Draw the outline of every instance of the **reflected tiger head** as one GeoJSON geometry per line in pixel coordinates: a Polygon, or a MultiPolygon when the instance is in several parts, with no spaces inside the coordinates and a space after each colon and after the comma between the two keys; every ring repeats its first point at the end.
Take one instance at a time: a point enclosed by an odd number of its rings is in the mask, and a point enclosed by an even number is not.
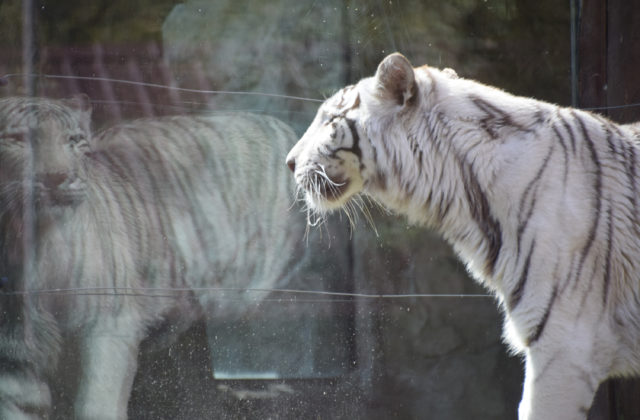
{"type": "Polygon", "coordinates": [[[413,68],[405,57],[397,53],[389,56],[381,62],[375,76],[363,79],[357,84],[343,88],[322,104],[309,128],[288,154],[286,162],[294,174],[299,191],[303,192],[308,206],[311,210],[321,213],[344,207],[350,199],[362,192],[370,193],[385,188],[386,161],[390,160],[385,144],[381,144],[378,133],[392,125],[400,114],[413,108],[417,91],[413,68]]]}
{"type": "Polygon", "coordinates": [[[54,216],[74,207],[83,201],[86,190],[85,161],[84,157],[90,150],[90,119],[91,109],[89,99],[83,95],[64,100],[27,97],[13,97],[0,99],[0,216],[4,213],[18,217],[28,208],[33,208],[37,217],[54,216]]]}

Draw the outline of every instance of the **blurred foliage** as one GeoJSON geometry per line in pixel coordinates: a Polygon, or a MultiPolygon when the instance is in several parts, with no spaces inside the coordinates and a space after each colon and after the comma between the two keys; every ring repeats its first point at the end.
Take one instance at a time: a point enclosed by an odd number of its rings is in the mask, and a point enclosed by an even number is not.
{"type": "MultiPolygon", "coordinates": [[[[378,62],[389,52],[402,51],[416,65],[427,64],[439,67],[453,67],[460,75],[501,87],[511,92],[565,104],[569,102],[570,45],[569,40],[569,2],[513,0],[354,0],[315,2],[291,0],[255,1],[254,0],[185,1],[183,6],[199,12],[187,20],[188,25],[179,28],[180,36],[191,44],[179,46],[187,53],[206,45],[210,57],[217,58],[217,49],[228,53],[226,65],[256,68],[241,75],[246,86],[256,85],[272,67],[264,65],[270,54],[283,60],[295,71],[305,52],[325,72],[339,65],[341,77],[330,86],[315,83],[316,90],[329,94],[333,89],[372,74],[378,62]]],[[[38,45],[63,46],[102,44],[135,44],[163,39],[163,24],[180,0],[94,0],[87,2],[76,0],[34,0],[38,45]]],[[[15,48],[20,46],[22,9],[19,0],[0,1],[0,43],[15,48]]],[[[233,80],[235,75],[231,73],[217,83],[233,80]]],[[[308,86],[298,93],[311,95],[308,86]]],[[[303,76],[307,85],[311,81],[303,76]]]]}
{"type": "MultiPolygon", "coordinates": [[[[93,0],[89,1],[73,0],[32,0],[35,13],[36,32],[39,43],[54,46],[89,45],[97,43],[122,43],[160,40],[162,23],[174,5],[179,4],[180,0],[93,0]]],[[[0,20],[3,26],[1,43],[5,45],[19,47],[22,28],[22,2],[18,0],[2,0],[0,4],[0,20]]]]}
{"type": "Polygon", "coordinates": [[[570,77],[569,2],[559,3],[553,0],[541,0],[534,2],[523,0],[399,0],[380,1],[352,0],[347,3],[349,22],[345,29],[350,31],[351,82],[369,74],[384,56],[394,51],[401,51],[416,65],[426,64],[437,67],[452,67],[462,76],[476,79],[485,83],[498,86],[513,93],[565,104],[570,102],[570,77]]]}

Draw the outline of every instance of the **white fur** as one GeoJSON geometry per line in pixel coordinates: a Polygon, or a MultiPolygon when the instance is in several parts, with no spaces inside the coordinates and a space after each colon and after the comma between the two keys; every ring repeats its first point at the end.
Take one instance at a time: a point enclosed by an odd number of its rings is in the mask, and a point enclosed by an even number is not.
{"type": "Polygon", "coordinates": [[[514,351],[526,357],[526,378],[519,416],[521,420],[584,419],[599,383],[611,376],[639,374],[640,370],[640,239],[638,206],[640,182],[631,175],[640,171],[640,147],[633,140],[632,127],[621,127],[591,114],[517,96],[425,66],[413,70],[404,57],[394,53],[381,63],[375,76],[339,92],[321,106],[315,120],[287,157],[299,186],[309,182],[310,169],[322,164],[331,179],[358,180],[340,197],[328,197],[306,190],[308,204],[320,212],[342,207],[355,194],[364,193],[415,223],[427,225],[439,231],[453,246],[474,277],[496,294],[505,313],[505,339],[514,351]],[[359,136],[359,160],[342,150],[335,157],[321,151],[352,148],[359,136]],[[328,121],[353,120],[357,134],[328,121]],[[405,94],[414,82],[415,96],[409,99],[405,94]],[[348,106],[360,100],[359,107],[348,106]]]}

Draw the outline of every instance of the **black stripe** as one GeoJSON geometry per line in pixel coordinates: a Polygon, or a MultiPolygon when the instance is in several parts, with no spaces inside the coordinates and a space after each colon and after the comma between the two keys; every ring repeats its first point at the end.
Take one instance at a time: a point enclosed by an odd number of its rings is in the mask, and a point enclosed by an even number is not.
{"type": "Polygon", "coordinates": [[[81,235],[75,238],[81,242],[81,246],[73,246],[69,248],[73,252],[68,262],[70,267],[71,268],[67,271],[71,273],[70,285],[76,285],[79,287],[83,286],[85,262],[91,264],[91,261],[86,257],[85,253],[88,248],[87,241],[87,235],[81,235]]]}
{"type": "Polygon", "coordinates": [[[443,221],[448,214],[454,201],[453,197],[449,197],[449,199],[445,201],[441,200],[440,201],[437,210],[437,214],[438,220],[443,221]]]}
{"type": "MultiPolygon", "coordinates": [[[[137,135],[141,131],[148,136],[154,130],[148,126],[146,134],[139,126],[129,132],[129,141],[144,158],[136,160],[135,156],[123,156],[123,161],[127,162],[127,176],[129,183],[121,189],[129,199],[125,202],[130,206],[130,214],[136,217],[141,214],[148,221],[149,215],[154,214],[158,223],[156,227],[160,232],[162,238],[169,238],[176,237],[171,224],[166,222],[170,219],[167,205],[162,199],[161,193],[163,185],[159,184],[160,180],[157,175],[157,171],[151,166],[151,162],[163,163],[162,151],[157,147],[156,141],[150,141],[144,146],[140,145],[140,140],[136,141],[137,135]],[[144,180],[137,178],[139,174],[143,176],[150,187],[150,191],[143,191],[144,180]],[[133,188],[139,197],[134,198],[130,195],[129,186],[133,188]],[[136,165],[141,165],[144,170],[140,171],[135,170],[136,165]],[[142,212],[136,211],[140,204],[143,208],[142,212]],[[152,202],[147,202],[148,198],[152,198],[152,202]]],[[[176,279],[178,274],[177,265],[174,254],[168,251],[164,245],[163,258],[169,262],[171,279],[176,279]]],[[[135,246],[139,246],[142,239],[141,229],[137,229],[134,238],[137,242],[135,246]]],[[[154,139],[166,137],[166,128],[162,128],[159,135],[154,132],[154,139]]],[[[137,227],[144,221],[136,221],[137,227]]],[[[149,235],[148,239],[154,239],[149,235]]],[[[167,170],[166,167],[160,170],[167,170]]],[[[151,231],[146,234],[151,235],[151,231]]]]}
{"type": "Polygon", "coordinates": [[[495,139],[499,136],[494,125],[496,125],[498,130],[502,126],[504,126],[504,113],[500,112],[503,116],[501,124],[500,119],[496,114],[500,110],[496,110],[494,106],[490,105],[489,103],[482,99],[478,97],[471,97],[472,101],[476,107],[483,111],[487,115],[480,120],[482,129],[493,139],[495,139]]]}
{"type": "Polygon", "coordinates": [[[516,251],[518,257],[521,249],[521,239],[535,208],[537,200],[537,186],[542,176],[548,166],[548,164],[555,149],[554,145],[552,144],[542,164],[533,179],[529,182],[524,191],[520,200],[519,210],[518,214],[519,218],[519,224],[517,232],[517,246],[516,251]],[[530,200],[530,205],[524,218],[521,217],[523,213],[526,202],[534,186],[536,186],[535,192],[530,200]]]}
{"type": "MultiPolygon", "coordinates": [[[[567,121],[565,117],[560,116],[561,118],[562,123],[566,131],[568,132],[572,149],[572,151],[575,155],[576,149],[576,139],[570,124],[567,121]]],[[[575,120],[575,116],[572,111],[572,117],[573,115],[575,120]]]]}
{"type": "Polygon", "coordinates": [[[373,167],[376,168],[378,167],[378,163],[377,148],[369,138],[367,136],[367,139],[369,143],[369,145],[372,151],[372,153],[373,167]]]}
{"type": "Polygon", "coordinates": [[[527,256],[525,260],[519,280],[514,289],[512,290],[510,298],[507,302],[507,309],[512,312],[520,302],[524,294],[524,290],[528,281],[530,265],[533,252],[535,248],[535,238],[532,243],[527,256]]]}
{"type": "MultiPolygon", "coordinates": [[[[111,210],[112,204],[117,206],[119,212],[129,219],[136,217],[127,233],[129,238],[139,251],[141,255],[144,255],[144,246],[153,243],[149,232],[147,232],[147,238],[143,239],[142,236],[143,229],[141,225],[144,221],[148,220],[152,209],[148,208],[146,200],[143,200],[144,192],[140,191],[140,179],[136,179],[127,155],[122,154],[126,151],[112,146],[109,151],[105,151],[102,156],[108,163],[107,167],[111,174],[115,175],[121,178],[123,182],[110,183],[110,190],[100,195],[101,197],[108,198],[110,193],[114,203],[105,198],[105,207],[111,210]],[[142,214],[145,214],[144,220],[138,220],[137,203],[142,206],[142,214]]],[[[139,149],[138,145],[133,143],[130,133],[125,134],[124,130],[115,132],[119,137],[128,140],[127,146],[135,146],[139,149]]],[[[149,174],[150,168],[146,167],[146,159],[140,159],[139,162],[145,166],[145,172],[149,174]]],[[[95,183],[94,188],[103,188],[99,183],[95,183]]],[[[107,220],[113,220],[114,216],[110,216],[107,220]]],[[[116,181],[116,177],[112,177],[112,181],[116,181]]],[[[135,157],[131,157],[136,161],[135,157]]]]}
{"type": "MultiPolygon", "coordinates": [[[[336,106],[337,108],[341,108],[344,104],[344,100],[346,99],[346,94],[352,90],[357,86],[355,85],[350,85],[341,89],[340,94],[341,94],[340,99],[340,100],[336,106]]],[[[358,94],[356,101],[359,105],[359,96],[358,94]]]]}
{"type": "Polygon", "coordinates": [[[334,154],[340,151],[346,151],[355,154],[361,162],[362,157],[362,153],[361,149],[359,145],[360,139],[357,129],[355,120],[346,118],[344,118],[350,130],[352,137],[353,144],[351,148],[342,147],[335,149],[334,154]]]}
{"type": "MultiPolygon", "coordinates": [[[[220,152],[219,148],[211,148],[210,142],[204,142],[203,146],[210,152],[205,155],[208,156],[208,160],[212,166],[216,166],[218,170],[225,174],[234,174],[237,168],[229,166],[233,166],[229,160],[224,158],[220,152]],[[220,157],[219,160],[215,158],[220,157]]],[[[234,201],[236,192],[229,188],[219,188],[214,192],[218,194],[223,202],[228,205],[234,201]]],[[[225,137],[223,133],[217,125],[212,123],[207,122],[206,126],[215,134],[218,139],[224,139],[225,137]]]]}
{"type": "Polygon", "coordinates": [[[526,345],[530,346],[537,342],[542,335],[546,326],[549,317],[558,293],[558,286],[556,285],[553,290],[551,297],[548,303],[544,313],[540,321],[536,327],[533,334],[526,341],[526,345]]]}
{"type": "Polygon", "coordinates": [[[613,236],[613,211],[612,206],[609,206],[607,219],[608,223],[607,242],[607,248],[605,260],[605,271],[603,281],[603,307],[606,305],[608,298],[610,286],[611,268],[611,260],[613,236]]]}
{"type": "Polygon", "coordinates": [[[634,219],[633,227],[636,235],[640,236],[640,222],[638,218],[640,214],[637,201],[638,194],[636,186],[637,179],[636,172],[636,145],[631,141],[626,141],[626,137],[618,125],[614,124],[610,121],[598,115],[594,115],[603,125],[604,129],[607,133],[607,141],[611,152],[619,158],[619,162],[624,168],[625,174],[627,178],[627,185],[628,190],[625,196],[631,206],[634,219]]]}
{"type": "Polygon", "coordinates": [[[614,137],[614,133],[607,126],[603,126],[603,131],[605,131],[606,135],[606,139],[609,150],[610,153],[614,156],[619,156],[620,154],[617,149],[617,147],[613,141],[614,137]]]}
{"type": "Polygon", "coordinates": [[[567,146],[561,134],[555,125],[552,128],[563,150],[564,162],[564,167],[563,186],[566,187],[568,176],[569,162],[569,158],[567,146]]]}
{"type": "Polygon", "coordinates": [[[401,169],[403,166],[403,164],[400,158],[397,154],[393,154],[391,158],[392,167],[392,171],[395,179],[399,181],[402,177],[401,176],[402,172],[401,169]]]}
{"type": "MultiPolygon", "coordinates": [[[[524,132],[530,132],[532,131],[515,122],[510,114],[497,106],[484,99],[477,96],[471,96],[470,98],[475,106],[486,114],[486,117],[480,120],[482,129],[493,139],[497,139],[499,137],[498,130],[503,127],[508,126],[524,132]]],[[[538,110],[536,115],[539,115],[542,111],[538,110]]]]}
{"type": "Polygon", "coordinates": [[[637,186],[638,178],[636,172],[636,165],[640,164],[637,160],[636,149],[636,145],[630,142],[627,149],[625,164],[625,172],[627,176],[630,193],[628,194],[628,198],[633,209],[633,213],[634,221],[633,225],[637,236],[640,236],[640,210],[638,204],[638,198],[639,192],[637,186]]]}
{"type": "Polygon", "coordinates": [[[602,198],[602,171],[600,162],[596,151],[595,146],[588,133],[585,125],[581,118],[573,111],[571,111],[572,116],[578,123],[581,129],[584,141],[591,156],[592,163],[595,167],[595,177],[593,182],[593,186],[595,198],[594,213],[594,218],[587,237],[587,241],[581,252],[581,255],[575,279],[575,288],[580,280],[580,279],[587,256],[595,240],[601,212],[602,198]]]}
{"type": "MultiPolygon", "coordinates": [[[[189,207],[189,212],[194,231],[200,244],[201,249],[205,249],[208,245],[204,237],[204,232],[212,230],[213,226],[202,218],[198,217],[200,214],[199,209],[196,205],[196,198],[189,195],[193,193],[197,181],[193,172],[183,165],[174,164],[175,160],[171,159],[167,159],[163,156],[163,165],[168,173],[172,174],[176,182],[176,186],[172,188],[174,192],[182,195],[184,205],[189,207]]],[[[187,127],[181,123],[188,122],[181,118],[176,118],[172,120],[175,130],[168,130],[171,135],[177,135],[177,139],[172,137],[170,140],[175,143],[180,142],[190,141],[200,153],[200,158],[206,159],[207,155],[201,145],[198,137],[205,135],[207,126],[193,127],[187,127]]]]}
{"type": "Polygon", "coordinates": [[[358,94],[355,99],[354,104],[346,111],[359,108],[361,102],[360,95],[358,94]]]}
{"type": "MultiPolygon", "coordinates": [[[[155,206],[159,206],[163,216],[158,218],[161,228],[172,232],[171,238],[175,238],[175,227],[172,221],[171,214],[162,194],[164,185],[158,186],[156,180],[164,178],[171,188],[172,192],[183,196],[183,204],[190,207],[190,213],[192,223],[195,208],[193,200],[187,195],[193,189],[189,181],[187,168],[180,165],[175,164],[173,159],[166,160],[166,150],[162,141],[176,143],[187,141],[197,142],[191,129],[180,126],[177,117],[166,121],[164,126],[160,127],[161,136],[147,146],[158,155],[158,159],[149,161],[159,163],[160,167],[149,168],[151,175],[149,179],[154,185],[153,190],[155,206]]],[[[182,278],[180,267],[185,267],[184,255],[176,252],[170,241],[163,247],[167,258],[170,262],[170,273],[173,284],[182,278]]],[[[193,223],[199,242],[204,246],[204,242],[201,235],[202,231],[193,223]]],[[[175,199],[181,200],[177,196],[175,199]]]]}
{"type": "Polygon", "coordinates": [[[193,118],[178,117],[173,120],[177,128],[181,130],[186,134],[185,138],[192,139],[193,144],[199,152],[201,156],[208,156],[208,155],[200,141],[198,141],[192,133],[193,127],[189,126],[194,122],[192,121],[197,121],[204,129],[208,129],[212,131],[217,134],[213,128],[213,124],[210,124],[206,119],[194,117],[196,118],[193,118]]]}
{"type": "MultiPolygon", "coordinates": [[[[89,186],[96,192],[95,197],[103,202],[101,208],[109,214],[105,214],[104,220],[117,220],[116,213],[125,217],[136,214],[131,208],[131,204],[134,199],[127,187],[130,184],[129,171],[125,160],[116,158],[113,153],[109,153],[102,151],[93,154],[92,153],[93,161],[102,165],[100,166],[90,167],[89,170],[94,170],[93,176],[96,180],[105,175],[99,171],[93,169],[101,168],[109,171],[106,175],[113,182],[107,183],[94,182],[89,186]],[[122,193],[125,196],[123,201],[122,193]]],[[[117,287],[120,281],[115,279],[118,265],[113,250],[109,250],[111,251],[109,256],[104,255],[106,264],[106,258],[111,258],[110,276],[113,282],[113,287],[117,287]]],[[[141,224],[137,221],[132,224],[127,232],[129,239],[133,236],[140,237],[141,224]]],[[[107,243],[115,243],[113,236],[114,232],[109,228],[103,233],[108,236],[107,243]]],[[[105,248],[101,246],[103,252],[105,248]]],[[[116,133],[120,134],[119,130],[116,133]]]]}
{"type": "Polygon", "coordinates": [[[462,177],[471,216],[476,223],[483,235],[488,249],[484,269],[484,274],[488,277],[493,275],[502,245],[502,233],[500,224],[494,217],[491,211],[487,197],[478,182],[476,176],[471,167],[463,157],[458,157],[458,162],[462,177]]]}

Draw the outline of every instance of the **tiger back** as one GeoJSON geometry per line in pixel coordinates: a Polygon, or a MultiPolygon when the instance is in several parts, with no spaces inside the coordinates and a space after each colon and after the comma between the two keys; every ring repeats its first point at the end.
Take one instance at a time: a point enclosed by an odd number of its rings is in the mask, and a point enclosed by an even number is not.
{"type": "Polygon", "coordinates": [[[180,116],[140,120],[110,128],[97,134],[94,142],[96,147],[95,160],[105,165],[94,165],[99,174],[101,168],[108,168],[119,181],[108,189],[117,195],[113,199],[128,207],[125,213],[132,217],[130,225],[135,226],[133,232],[129,232],[143,254],[142,261],[163,261],[166,270],[174,270],[175,287],[200,286],[203,279],[215,272],[226,274],[209,279],[208,284],[230,285],[241,279],[247,287],[261,284],[264,278],[280,277],[288,261],[275,253],[273,249],[293,249],[296,239],[282,234],[289,229],[298,232],[304,228],[302,224],[286,222],[290,203],[289,194],[293,187],[291,180],[281,171],[277,171],[278,153],[287,149],[295,135],[291,129],[275,118],[244,113],[221,113],[216,115],[180,116]],[[163,251],[153,248],[156,243],[166,243],[170,249],[163,251]],[[180,266],[191,267],[183,276],[180,272],[180,266]],[[164,258],[163,252],[173,255],[174,260],[164,258]],[[160,235],[152,239],[144,235],[160,235]],[[270,183],[264,183],[265,176],[269,178],[270,183]],[[259,161],[253,156],[263,156],[259,161]]]}

